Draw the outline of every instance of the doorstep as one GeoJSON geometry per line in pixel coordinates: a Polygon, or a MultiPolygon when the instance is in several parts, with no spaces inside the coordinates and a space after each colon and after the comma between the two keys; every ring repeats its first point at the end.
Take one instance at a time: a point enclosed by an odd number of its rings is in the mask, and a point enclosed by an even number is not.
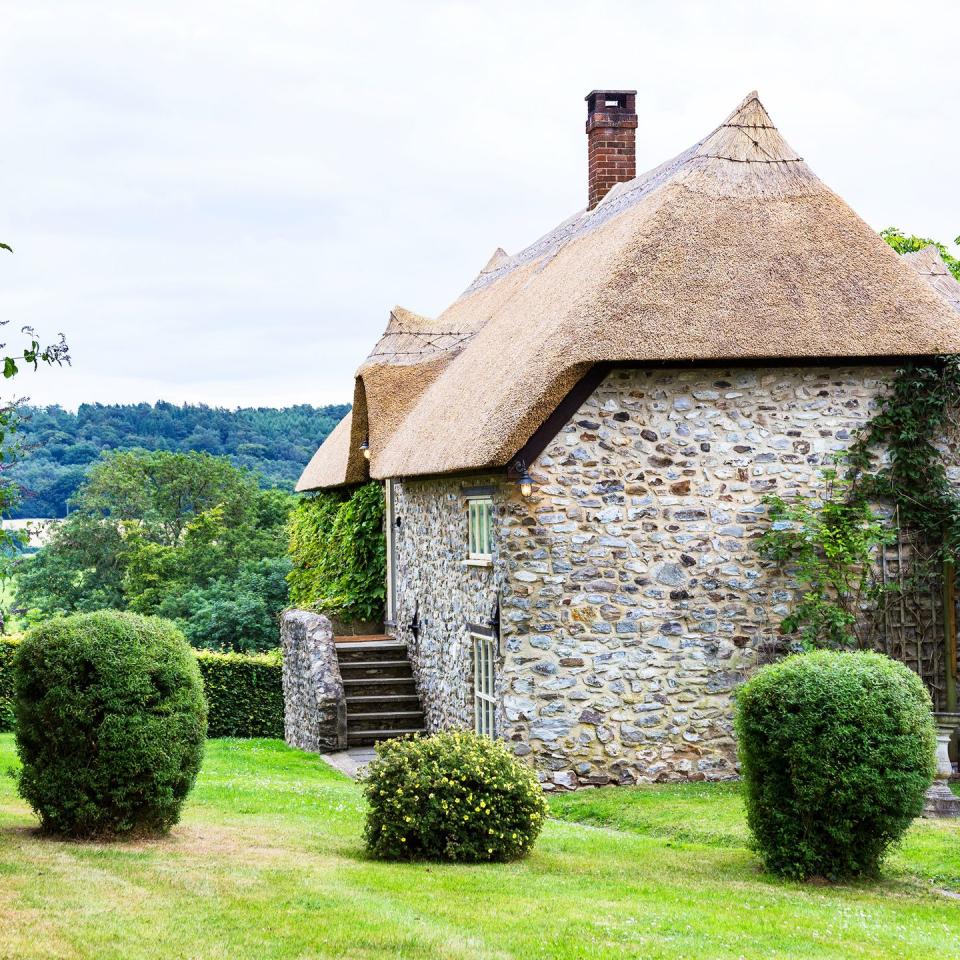
{"type": "Polygon", "coordinates": [[[355,780],[361,775],[365,767],[376,756],[373,747],[354,747],[347,750],[324,754],[320,754],[321,759],[333,768],[355,780]]]}

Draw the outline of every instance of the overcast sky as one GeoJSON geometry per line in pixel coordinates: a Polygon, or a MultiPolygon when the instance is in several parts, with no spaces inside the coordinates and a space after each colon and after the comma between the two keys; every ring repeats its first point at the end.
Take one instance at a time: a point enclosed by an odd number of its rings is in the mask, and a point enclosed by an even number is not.
{"type": "Polygon", "coordinates": [[[434,316],[463,290],[498,245],[514,253],[585,204],[585,94],[593,88],[638,88],[638,170],[647,169],[702,137],[755,87],[787,140],[876,229],[891,224],[948,241],[960,233],[960,127],[955,95],[959,30],[952,9],[903,3],[564,2],[452,3],[168,0],[164,2],[0,1],[0,119],[2,123],[0,237],[16,250],[0,259],[0,316],[50,335],[63,329],[73,349],[73,369],[18,378],[17,387],[37,403],[187,401],[236,406],[349,401],[353,374],[396,304],[434,316]]]}

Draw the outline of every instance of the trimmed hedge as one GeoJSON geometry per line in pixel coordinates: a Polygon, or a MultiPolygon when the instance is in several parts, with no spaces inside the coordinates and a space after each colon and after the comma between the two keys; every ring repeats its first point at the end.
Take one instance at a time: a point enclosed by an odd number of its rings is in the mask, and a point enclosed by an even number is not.
{"type": "Polygon", "coordinates": [[[279,650],[264,654],[250,655],[197,650],[196,654],[209,706],[208,736],[212,738],[225,737],[253,737],[284,738],[284,711],[281,656],[279,650]]]}
{"type": "MultiPolygon", "coordinates": [[[[208,736],[212,738],[225,737],[256,737],[283,738],[284,730],[281,656],[278,651],[257,655],[195,651],[209,707],[208,722],[208,736]]],[[[14,718],[12,661],[20,640],[15,637],[0,637],[0,732],[12,731],[14,718]]]]}
{"type": "Polygon", "coordinates": [[[207,708],[196,660],[181,631],[169,620],[109,610],[53,618],[27,631],[14,657],[17,751],[22,764],[18,782],[19,793],[39,816],[43,830],[75,837],[114,837],[136,832],[163,833],[178,821],[183,803],[193,785],[201,765],[207,728],[207,708]]]}
{"type": "Polygon", "coordinates": [[[823,878],[833,880],[875,875],[888,848],[899,840],[923,807],[924,794],[935,772],[935,733],[929,697],[919,677],[904,665],[876,653],[821,651],[793,656],[761,670],[737,691],[735,720],[748,821],[757,848],[768,870],[794,879],[823,878]]]}
{"type": "Polygon", "coordinates": [[[14,699],[13,660],[15,652],[19,644],[19,638],[5,636],[0,638],[0,732],[12,731],[14,722],[14,699]]]}

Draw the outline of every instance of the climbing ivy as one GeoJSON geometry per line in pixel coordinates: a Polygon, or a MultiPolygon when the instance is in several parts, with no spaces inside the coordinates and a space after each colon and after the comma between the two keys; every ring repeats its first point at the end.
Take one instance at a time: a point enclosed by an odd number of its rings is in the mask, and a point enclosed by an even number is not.
{"type": "Polygon", "coordinates": [[[301,499],[291,514],[289,549],[293,569],[288,576],[291,603],[302,608],[335,614],[342,620],[373,621],[382,620],[385,599],[386,563],[383,490],[379,483],[370,482],[352,492],[330,491],[301,499]]]}
{"type": "MultiPolygon", "coordinates": [[[[917,583],[938,575],[940,566],[960,556],[960,498],[947,473],[943,444],[954,431],[960,403],[960,356],[946,355],[934,358],[907,362],[896,374],[887,393],[879,399],[877,412],[859,433],[846,455],[837,459],[847,467],[842,479],[835,470],[824,471],[828,489],[819,503],[788,502],[776,497],[766,498],[772,523],[757,543],[762,556],[784,568],[789,565],[801,589],[798,604],[781,622],[783,633],[798,634],[803,647],[863,645],[872,626],[861,618],[865,607],[877,607],[897,591],[876,581],[876,554],[889,538],[881,513],[873,509],[879,501],[898,507],[900,524],[919,534],[931,551],[920,560],[915,556],[911,579],[917,583]]],[[[952,273],[960,280],[960,262],[939,242],[906,234],[892,226],[880,234],[900,255],[934,245],[952,273]]]]}
{"type": "Polygon", "coordinates": [[[825,492],[818,502],[767,497],[771,525],[757,543],[762,556],[782,567],[790,567],[800,589],[797,605],[780,623],[783,633],[797,635],[802,648],[865,646],[873,626],[873,617],[862,617],[866,609],[874,614],[897,591],[876,578],[876,555],[892,535],[874,504],[882,502],[898,507],[900,523],[921,536],[931,550],[921,559],[915,556],[910,578],[918,583],[938,575],[939,566],[960,556],[960,498],[950,481],[944,460],[943,441],[951,433],[960,403],[960,356],[943,356],[929,360],[909,362],[898,370],[887,393],[880,399],[878,409],[840,461],[847,465],[843,477],[835,470],[824,470],[825,492]]]}
{"type": "Polygon", "coordinates": [[[864,498],[850,498],[850,484],[835,468],[822,471],[825,489],[818,501],[801,498],[789,502],[777,496],[766,496],[771,524],[761,537],[757,546],[762,556],[782,568],[789,567],[798,586],[797,603],[781,623],[782,633],[797,635],[802,649],[824,647],[838,649],[867,645],[871,623],[860,616],[865,605],[875,606],[882,598],[884,588],[874,574],[874,561],[877,551],[890,541],[893,534],[881,515],[864,498]]]}
{"type": "Polygon", "coordinates": [[[858,436],[848,455],[852,495],[859,498],[887,500],[899,508],[901,523],[917,532],[931,543],[943,544],[938,556],[942,560],[951,560],[960,554],[960,499],[948,476],[940,441],[953,430],[953,420],[960,405],[960,356],[950,355],[929,360],[909,362],[898,371],[887,394],[881,398],[877,412],[858,436]]]}

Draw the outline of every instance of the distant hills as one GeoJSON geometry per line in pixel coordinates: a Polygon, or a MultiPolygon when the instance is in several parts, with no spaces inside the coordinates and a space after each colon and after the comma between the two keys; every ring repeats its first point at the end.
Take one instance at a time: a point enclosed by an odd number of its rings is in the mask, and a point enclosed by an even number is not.
{"type": "Polygon", "coordinates": [[[24,500],[11,517],[53,518],[66,516],[68,500],[78,486],[88,465],[105,451],[138,448],[175,451],[199,450],[230,457],[233,462],[261,474],[264,484],[292,488],[304,465],[350,407],[346,405],[241,408],[234,410],[197,405],[182,405],[161,402],[118,405],[82,404],[75,414],[56,406],[23,408],[25,422],[22,436],[28,449],[23,461],[13,467],[9,475],[21,485],[24,500]]]}

